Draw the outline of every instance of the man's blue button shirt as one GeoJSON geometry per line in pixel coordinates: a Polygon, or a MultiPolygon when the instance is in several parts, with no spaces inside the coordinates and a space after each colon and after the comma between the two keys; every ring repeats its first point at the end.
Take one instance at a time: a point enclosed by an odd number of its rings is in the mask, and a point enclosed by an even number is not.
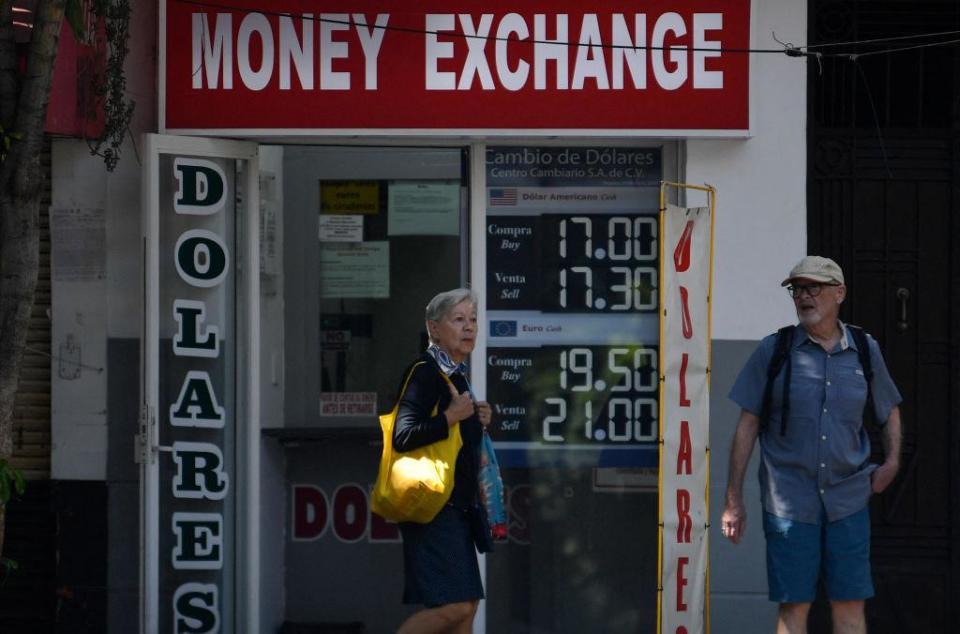
{"type": "MultiPolygon", "coordinates": [[[[834,349],[828,352],[811,339],[802,326],[795,327],[791,350],[791,376],[789,417],[785,436],[780,430],[784,370],[774,381],[768,426],[760,435],[761,457],[759,476],[764,510],[777,516],[807,523],[819,523],[823,507],[829,521],[836,521],[861,510],[867,503],[871,494],[870,475],[877,465],[869,463],[870,443],[862,419],[867,394],[866,383],[857,353],[856,344],[847,327],[841,323],[843,335],[834,349]]],[[[774,334],[763,339],[738,376],[729,396],[742,408],[758,416],[761,410],[768,364],[773,354],[776,338],[774,334]]],[[[892,409],[903,400],[889,374],[876,341],[868,335],[873,374],[872,396],[878,424],[885,424],[892,409]]]]}

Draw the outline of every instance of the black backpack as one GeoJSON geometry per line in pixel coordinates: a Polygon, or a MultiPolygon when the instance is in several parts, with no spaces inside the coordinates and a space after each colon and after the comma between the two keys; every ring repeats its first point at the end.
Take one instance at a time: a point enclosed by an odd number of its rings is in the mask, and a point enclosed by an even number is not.
{"type": "MultiPolygon", "coordinates": [[[[796,326],[791,325],[778,329],[774,351],[767,369],[767,377],[759,419],[761,432],[765,432],[769,423],[772,398],[772,391],[774,380],[785,366],[782,397],[781,420],[780,434],[785,436],[789,414],[789,391],[792,367],[790,350],[796,326]]],[[[857,326],[847,325],[856,345],[858,357],[867,385],[867,396],[863,416],[865,422],[874,423],[876,418],[875,411],[873,406],[872,389],[873,372],[868,341],[864,330],[857,326]]]]}

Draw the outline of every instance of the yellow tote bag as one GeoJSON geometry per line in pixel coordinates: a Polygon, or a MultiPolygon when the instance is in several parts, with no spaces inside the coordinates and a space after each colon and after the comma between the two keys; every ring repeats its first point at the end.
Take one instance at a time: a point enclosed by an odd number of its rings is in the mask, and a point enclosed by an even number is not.
{"type": "MultiPolygon", "coordinates": [[[[385,519],[397,522],[429,523],[449,500],[454,484],[454,473],[456,460],[463,443],[458,422],[451,426],[447,438],[409,452],[395,452],[393,448],[393,432],[399,405],[414,370],[421,362],[412,368],[405,381],[400,397],[390,413],[379,416],[383,439],[383,449],[377,478],[371,494],[371,509],[385,519]]],[[[436,415],[438,406],[434,406],[432,415],[436,415]]],[[[449,378],[441,372],[445,380],[449,383],[449,378]]]]}

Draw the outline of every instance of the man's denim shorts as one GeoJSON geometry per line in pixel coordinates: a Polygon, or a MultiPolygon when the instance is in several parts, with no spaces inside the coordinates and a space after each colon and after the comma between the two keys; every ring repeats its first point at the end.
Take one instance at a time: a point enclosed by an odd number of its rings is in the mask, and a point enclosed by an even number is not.
{"type": "Polygon", "coordinates": [[[869,509],[865,508],[838,521],[828,522],[822,516],[820,524],[803,523],[764,513],[763,523],[766,541],[769,600],[781,603],[808,603],[815,600],[818,578],[822,581],[828,599],[841,601],[866,599],[874,595],[870,566],[870,522],[869,509]]]}

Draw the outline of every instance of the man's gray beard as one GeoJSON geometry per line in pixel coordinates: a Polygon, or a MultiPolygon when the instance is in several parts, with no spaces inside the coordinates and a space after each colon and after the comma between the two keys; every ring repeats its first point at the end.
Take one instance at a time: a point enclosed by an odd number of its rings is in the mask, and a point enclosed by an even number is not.
{"type": "Polygon", "coordinates": [[[823,318],[823,316],[817,312],[813,312],[808,315],[804,316],[798,313],[798,319],[801,324],[805,326],[816,326],[823,318]]]}

